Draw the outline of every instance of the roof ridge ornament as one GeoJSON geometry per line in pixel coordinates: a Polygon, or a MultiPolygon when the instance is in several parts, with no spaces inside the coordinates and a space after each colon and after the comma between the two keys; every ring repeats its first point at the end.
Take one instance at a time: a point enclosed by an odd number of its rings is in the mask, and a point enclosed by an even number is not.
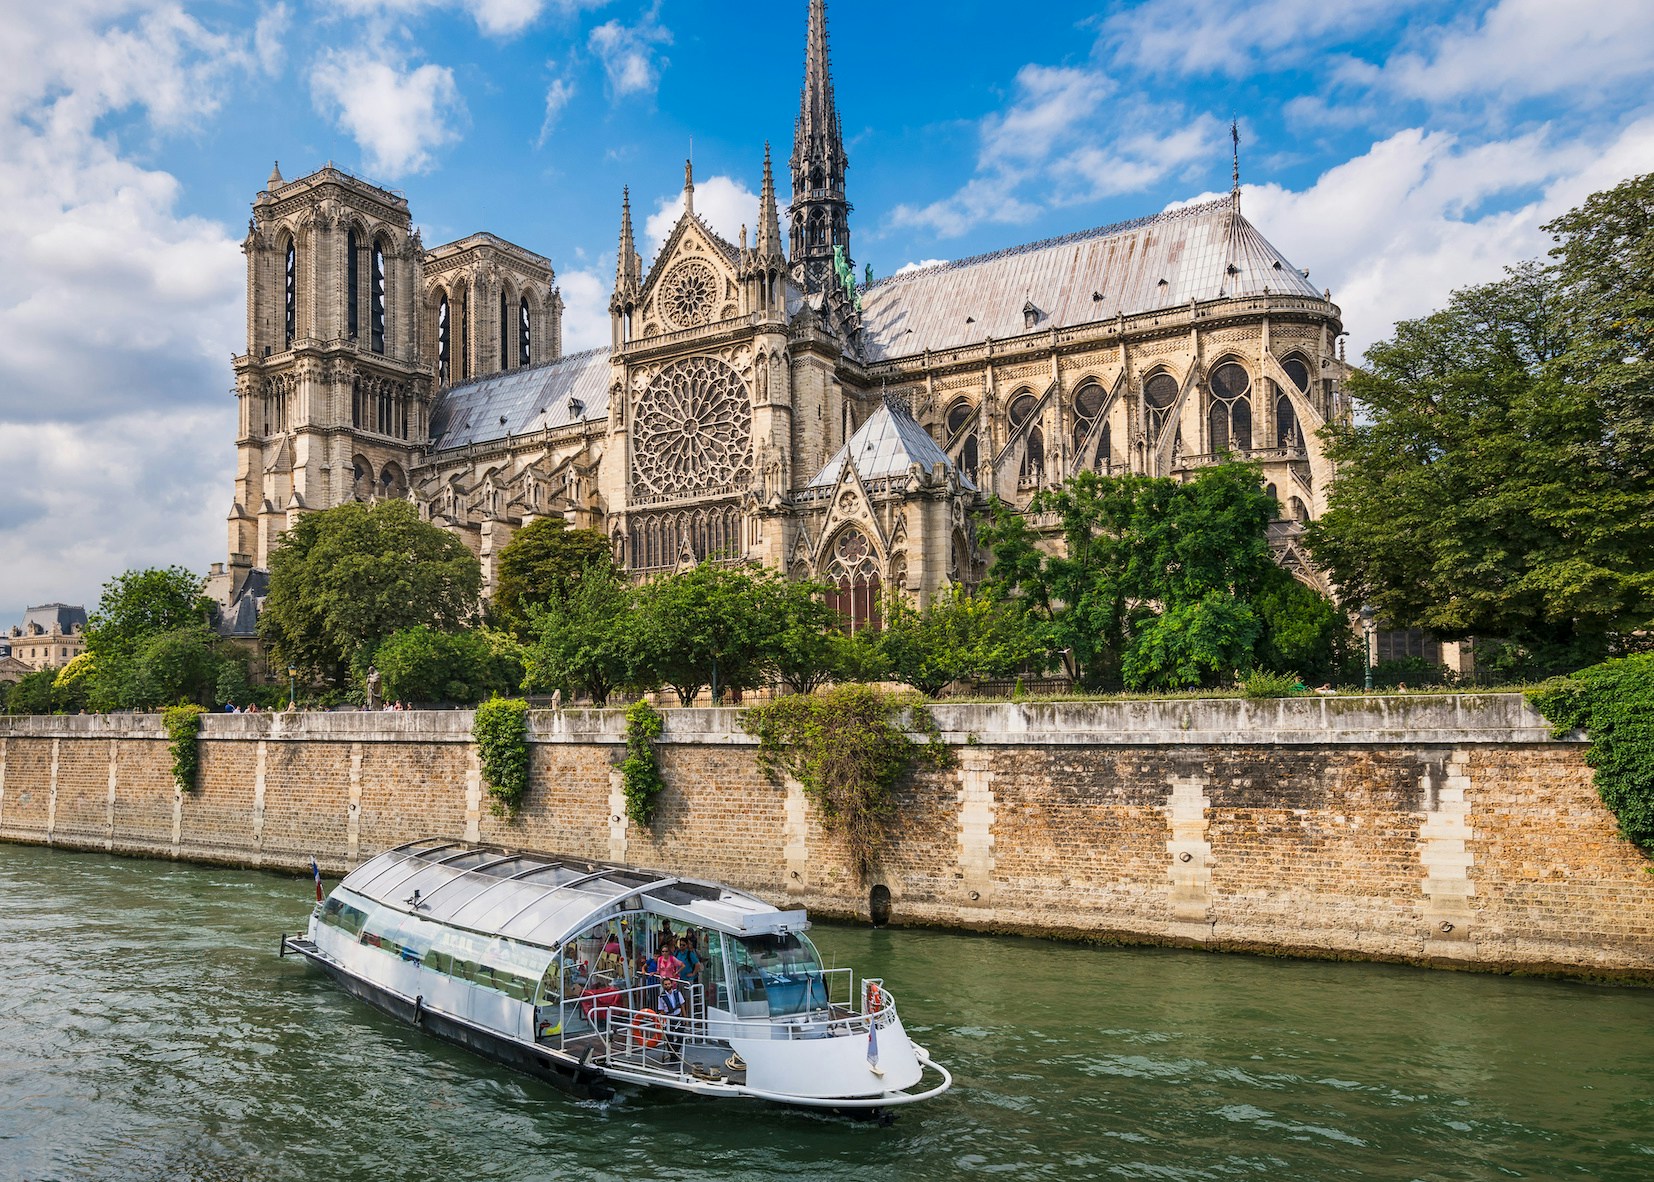
{"type": "Polygon", "coordinates": [[[1238,130],[1238,118],[1232,118],[1231,128],[1232,148],[1232,180],[1231,203],[1234,212],[1238,214],[1240,210],[1240,187],[1239,150],[1240,138],[1238,130]]]}

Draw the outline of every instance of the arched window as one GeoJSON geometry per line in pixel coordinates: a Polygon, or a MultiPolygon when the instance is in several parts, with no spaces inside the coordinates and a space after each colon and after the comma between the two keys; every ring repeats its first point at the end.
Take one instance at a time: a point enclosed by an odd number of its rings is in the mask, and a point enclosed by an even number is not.
{"type": "Polygon", "coordinates": [[[1302,438],[1296,415],[1289,397],[1283,394],[1276,400],[1276,419],[1277,447],[1297,451],[1302,448],[1302,438]]]}
{"type": "Polygon", "coordinates": [[[813,246],[826,245],[826,225],[825,218],[821,210],[817,209],[811,212],[808,223],[808,245],[813,246]]]}
{"type": "Polygon", "coordinates": [[[977,433],[973,430],[965,439],[960,449],[959,466],[970,479],[975,480],[980,461],[979,456],[979,442],[977,433]]]}
{"type": "Polygon", "coordinates": [[[1251,434],[1250,377],[1243,366],[1231,361],[1219,365],[1210,375],[1209,433],[1210,451],[1214,454],[1230,451],[1245,452],[1251,449],[1251,434]]]}
{"type": "Polygon", "coordinates": [[[1043,474],[1045,461],[1043,434],[1038,425],[1029,429],[1019,477],[1019,484],[1026,486],[1038,484],[1043,474]]]}
{"type": "Polygon", "coordinates": [[[525,295],[520,301],[519,310],[519,365],[524,366],[531,364],[531,331],[529,303],[525,295]]]}
{"type": "Polygon", "coordinates": [[[469,304],[468,292],[462,292],[460,299],[459,326],[459,339],[460,359],[459,374],[461,380],[470,379],[471,372],[469,304]]]}
{"type": "Polygon", "coordinates": [[[881,584],[875,551],[864,533],[853,527],[843,531],[833,543],[824,577],[830,588],[827,597],[828,606],[839,614],[847,631],[852,634],[867,627],[877,631],[881,625],[879,596],[881,584]]]}
{"type": "Polygon", "coordinates": [[[950,405],[946,412],[944,420],[947,441],[952,441],[975,416],[975,408],[967,399],[961,398],[950,405]]]}
{"type": "Polygon", "coordinates": [[[1292,520],[1302,522],[1309,520],[1309,512],[1306,505],[1299,497],[1294,496],[1290,498],[1288,509],[1288,517],[1292,520]]]}
{"type": "Polygon", "coordinates": [[[502,290],[500,294],[499,309],[499,369],[504,372],[509,366],[510,348],[510,320],[508,298],[506,293],[502,290]]]}
{"type": "MultiPolygon", "coordinates": [[[[1075,395],[1072,403],[1073,421],[1072,439],[1074,456],[1079,459],[1084,456],[1087,446],[1098,432],[1098,425],[1106,399],[1104,392],[1100,386],[1092,381],[1081,386],[1075,395]]],[[[1100,444],[1095,451],[1092,466],[1104,470],[1111,456],[1105,444],[1100,444]]],[[[1102,423],[1102,431],[1106,436],[1108,424],[1102,423]]]]}
{"type": "Polygon", "coordinates": [[[370,327],[370,348],[374,353],[385,354],[387,291],[384,248],[382,241],[376,240],[373,248],[372,261],[370,327]]]}
{"type": "Polygon", "coordinates": [[[381,496],[388,498],[403,498],[407,492],[407,483],[406,478],[400,467],[395,462],[387,463],[381,474],[379,480],[379,492],[381,496]]]}
{"type": "Polygon", "coordinates": [[[437,353],[439,386],[448,386],[451,382],[451,339],[450,306],[447,294],[443,293],[439,298],[437,313],[437,353]]]}
{"type": "Polygon", "coordinates": [[[348,339],[355,341],[359,336],[360,256],[360,245],[356,229],[352,228],[347,233],[347,251],[346,270],[347,274],[346,311],[346,330],[348,339]]]}
{"type": "Polygon", "coordinates": [[[1302,357],[1294,355],[1283,362],[1283,369],[1300,392],[1307,395],[1309,388],[1309,367],[1302,357]]]}
{"type": "Polygon", "coordinates": [[[1150,377],[1144,387],[1145,414],[1151,442],[1157,441],[1164,432],[1171,409],[1177,400],[1179,392],[1178,382],[1172,375],[1162,372],[1150,377]]]}
{"type": "Polygon", "coordinates": [[[284,348],[291,348],[296,338],[297,270],[296,259],[296,243],[289,237],[286,248],[284,267],[284,348]]]}
{"type": "Polygon", "coordinates": [[[1013,395],[1010,404],[1009,415],[1010,425],[1013,433],[1021,429],[1033,415],[1037,404],[1036,400],[1032,393],[1025,390],[1013,395]]]}

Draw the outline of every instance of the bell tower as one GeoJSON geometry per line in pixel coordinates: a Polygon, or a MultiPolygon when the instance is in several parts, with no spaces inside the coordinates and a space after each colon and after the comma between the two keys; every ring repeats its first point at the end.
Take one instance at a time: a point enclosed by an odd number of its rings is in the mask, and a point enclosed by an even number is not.
{"type": "Polygon", "coordinates": [[[248,266],[247,353],[233,360],[239,409],[236,488],[228,525],[232,583],[238,589],[247,569],[264,568],[277,538],[302,512],[356,500],[407,495],[409,467],[427,437],[432,375],[420,356],[418,320],[424,251],[404,198],[329,166],[298,180],[286,181],[277,167],[255,199],[243,248],[248,266]]]}
{"type": "Polygon", "coordinates": [[[842,248],[845,265],[851,265],[849,215],[852,208],[845,195],[846,160],[830,70],[825,0],[810,0],[804,84],[790,165],[792,181],[790,252],[794,278],[807,294],[827,290],[834,274],[835,248],[842,248]]]}

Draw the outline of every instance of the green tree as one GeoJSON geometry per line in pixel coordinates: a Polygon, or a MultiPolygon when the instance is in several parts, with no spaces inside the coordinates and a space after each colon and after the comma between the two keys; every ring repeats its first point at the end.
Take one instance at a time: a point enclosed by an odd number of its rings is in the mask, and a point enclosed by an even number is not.
{"type": "Polygon", "coordinates": [[[604,706],[613,691],[630,682],[636,658],[631,626],[638,593],[605,556],[584,570],[565,595],[527,609],[531,638],[525,649],[525,691],[543,694],[557,689],[573,696],[586,693],[595,705],[604,706]]]}
{"type": "Polygon", "coordinates": [[[494,613],[500,625],[525,638],[532,629],[529,616],[530,608],[547,606],[567,598],[589,567],[615,569],[608,542],[602,533],[593,530],[570,528],[561,518],[542,518],[521,529],[500,553],[497,566],[497,582],[493,600],[494,613]]]}
{"type": "Polygon", "coordinates": [[[418,518],[415,508],[404,500],[386,500],[373,505],[350,503],[302,516],[270,555],[270,586],[259,627],[278,667],[293,664],[310,676],[331,679],[342,686],[354,675],[359,679],[378,647],[396,632],[423,624],[439,631],[457,631],[475,618],[481,582],[480,564],[458,538],[418,518]]]}
{"type": "Polygon", "coordinates": [[[383,697],[388,701],[470,704],[517,691],[523,679],[519,647],[509,636],[480,629],[447,634],[422,624],[393,633],[378,649],[373,660],[382,677],[383,697]]]}
{"type": "Polygon", "coordinates": [[[777,676],[795,693],[806,694],[829,682],[866,680],[882,675],[883,661],[876,644],[865,629],[853,635],[846,634],[839,614],[826,602],[827,586],[812,582],[771,579],[758,584],[755,589],[766,598],[764,613],[776,622],[769,636],[770,660],[777,676]]]}
{"type": "Polygon", "coordinates": [[[89,618],[86,636],[87,650],[100,658],[107,654],[119,657],[131,655],[145,640],[154,635],[209,623],[214,610],[214,602],[203,594],[204,580],[190,571],[175,567],[128,570],[104,585],[98,606],[89,618]]]}
{"type": "Polygon", "coordinates": [[[1362,408],[1354,423],[1328,431],[1329,453],[1340,466],[1326,514],[1309,528],[1309,543],[1318,562],[1332,571],[1349,603],[1368,602],[1385,619],[1452,637],[1507,638],[1534,663],[1581,665],[1627,644],[1654,621],[1654,279],[1654,179],[1644,175],[1598,195],[1546,227],[1555,236],[1554,265],[1523,264],[1495,283],[1456,292],[1444,310],[1397,326],[1394,338],[1373,347],[1350,389],[1362,408]]]}
{"type": "Polygon", "coordinates": [[[6,699],[7,712],[14,714],[50,714],[62,712],[65,708],[54,684],[58,671],[51,669],[42,669],[24,675],[9,687],[6,699]]]}
{"type": "Polygon", "coordinates": [[[1270,556],[1266,529],[1277,508],[1251,465],[1223,463],[1184,483],[1133,475],[1107,477],[1083,472],[1061,487],[1036,494],[1029,511],[1056,516],[1064,543],[1062,554],[1041,552],[1026,521],[996,504],[981,533],[995,554],[985,593],[1020,605],[1042,647],[1059,655],[1078,683],[1095,689],[1119,679],[1133,688],[1171,688],[1224,683],[1239,670],[1268,662],[1268,608],[1285,624],[1285,603],[1269,604],[1283,577],[1270,556]]]}
{"type": "Polygon", "coordinates": [[[886,600],[884,627],[877,643],[891,677],[933,698],[955,680],[1002,677],[1014,674],[1026,664],[1043,659],[1044,649],[1038,632],[1028,626],[1019,608],[1009,601],[968,594],[958,586],[936,596],[923,610],[914,608],[898,595],[886,600]]]}
{"type": "Polygon", "coordinates": [[[783,577],[766,567],[727,567],[705,561],[690,570],[658,578],[640,588],[633,624],[636,658],[633,675],[642,686],[669,684],[687,707],[702,689],[712,686],[714,699],[721,701],[725,690],[753,688],[763,683],[773,666],[773,638],[780,624],[773,607],[778,600],[774,585],[783,577]]]}

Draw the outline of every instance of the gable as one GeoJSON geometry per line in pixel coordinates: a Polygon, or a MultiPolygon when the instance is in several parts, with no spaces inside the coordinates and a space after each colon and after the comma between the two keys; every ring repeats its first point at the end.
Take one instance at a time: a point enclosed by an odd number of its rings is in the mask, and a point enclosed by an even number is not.
{"type": "Polygon", "coordinates": [[[693,329],[734,318],[739,312],[739,292],[735,249],[692,214],[683,215],[652,266],[642,289],[640,337],[651,337],[670,332],[693,329]]]}

